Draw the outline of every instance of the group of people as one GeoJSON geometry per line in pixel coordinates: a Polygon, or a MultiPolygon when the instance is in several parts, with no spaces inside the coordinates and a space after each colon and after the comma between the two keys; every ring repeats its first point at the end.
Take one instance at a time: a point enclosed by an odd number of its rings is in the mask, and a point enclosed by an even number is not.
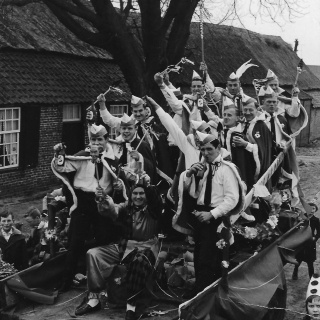
{"type": "Polygon", "coordinates": [[[86,252],[88,299],[76,309],[75,314],[79,316],[100,309],[99,293],[104,289],[116,266],[121,264],[126,266],[127,311],[126,320],[135,319],[136,303],[148,280],[156,274],[159,250],[159,237],[164,206],[170,202],[175,213],[171,223],[175,230],[194,237],[194,261],[196,281],[194,287],[184,295],[185,300],[195,296],[222,275],[222,252],[216,244],[224,233],[227,238],[231,234],[220,230],[230,228],[230,216],[242,213],[245,208],[245,196],[268,169],[281,151],[285,152],[284,160],[265,186],[269,191],[290,180],[294,195],[298,177],[295,167],[294,139],[306,125],[307,119],[306,113],[298,98],[299,90],[296,86],[289,95],[279,87],[279,81],[275,73],[269,70],[256,98],[246,95],[241,88],[241,76],[252,64],[246,63],[226,79],[227,88],[219,88],[214,85],[209,75],[205,64],[201,62],[202,77],[194,71],[191,81],[191,92],[185,95],[171,84],[168,73],[157,73],[154,78],[167,103],[167,107],[174,113],[173,117],[149,96],[141,98],[132,95],[131,104],[132,115],[123,114],[121,118],[111,115],[106,107],[104,94],[98,95],[99,113],[104,125],[95,125],[92,110],[87,113],[89,148],[74,155],[66,155],[64,145],[60,143],[54,147],[55,155],[51,165],[54,173],[63,183],[70,200],[69,210],[71,219],[68,233],[69,237],[66,264],[60,292],[70,290],[87,234],[91,231],[95,239],[95,247],[86,252]],[[106,127],[115,128],[119,133],[115,140],[110,139],[106,127]],[[178,161],[170,160],[178,149],[178,161]]]}

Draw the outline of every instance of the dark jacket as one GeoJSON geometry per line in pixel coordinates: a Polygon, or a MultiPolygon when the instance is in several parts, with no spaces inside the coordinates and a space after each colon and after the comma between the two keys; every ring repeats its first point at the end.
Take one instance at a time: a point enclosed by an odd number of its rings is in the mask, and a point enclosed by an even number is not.
{"type": "Polygon", "coordinates": [[[316,260],[317,259],[316,254],[316,243],[320,236],[320,222],[319,218],[318,218],[313,215],[310,219],[309,221],[311,230],[312,230],[312,236],[316,239],[311,241],[305,244],[302,251],[298,253],[296,257],[297,261],[312,262],[316,260]]]}
{"type": "Polygon", "coordinates": [[[0,246],[2,253],[2,259],[6,262],[13,264],[16,269],[20,271],[28,267],[28,258],[27,247],[26,242],[24,237],[19,230],[13,228],[13,232],[8,241],[3,237],[2,232],[0,232],[0,246]]]}

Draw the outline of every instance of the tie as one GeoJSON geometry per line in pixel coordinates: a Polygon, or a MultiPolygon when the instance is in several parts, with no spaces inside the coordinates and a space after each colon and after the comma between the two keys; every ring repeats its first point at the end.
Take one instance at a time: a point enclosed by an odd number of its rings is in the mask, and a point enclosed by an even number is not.
{"type": "MultiPolygon", "coordinates": [[[[103,164],[101,160],[101,158],[102,154],[99,154],[99,157],[100,161],[97,161],[95,165],[97,166],[98,171],[99,179],[101,179],[103,174],[103,164]]],[[[97,174],[96,173],[96,169],[95,172],[94,177],[98,180],[97,174]]]]}
{"type": "Polygon", "coordinates": [[[274,114],[271,114],[270,125],[271,123],[271,130],[274,142],[275,140],[276,142],[276,138],[275,123],[274,114]]]}
{"type": "Polygon", "coordinates": [[[212,177],[213,175],[212,164],[208,164],[209,166],[209,173],[208,171],[206,186],[204,198],[204,205],[206,206],[210,206],[211,202],[212,184],[212,177]]]}
{"type": "Polygon", "coordinates": [[[144,135],[142,127],[142,123],[140,122],[138,122],[137,125],[138,126],[137,133],[140,139],[142,139],[143,135],[144,135]]]}
{"type": "Polygon", "coordinates": [[[119,160],[119,163],[123,166],[127,164],[127,151],[126,142],[123,142],[122,145],[123,147],[122,154],[119,160]]]}
{"type": "Polygon", "coordinates": [[[243,131],[243,135],[246,136],[247,131],[250,124],[250,122],[245,122],[245,126],[243,131]]]}
{"type": "Polygon", "coordinates": [[[223,146],[226,150],[227,148],[227,143],[226,145],[227,138],[227,134],[229,130],[227,127],[225,130],[224,128],[224,146],[223,146]]]}

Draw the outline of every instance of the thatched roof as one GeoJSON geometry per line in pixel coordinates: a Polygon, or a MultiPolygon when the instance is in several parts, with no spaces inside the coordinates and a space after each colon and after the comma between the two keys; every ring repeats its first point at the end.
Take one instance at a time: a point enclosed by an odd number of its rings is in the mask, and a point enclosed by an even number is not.
{"type": "Polygon", "coordinates": [[[108,59],[112,59],[112,56],[104,50],[92,46],[80,40],[59,22],[59,21],[45,5],[40,3],[35,3],[20,7],[12,7],[2,14],[0,14],[0,48],[31,49],[39,51],[44,50],[52,52],[66,53],[86,57],[95,57],[108,59]]]}
{"type": "MultiPolygon", "coordinates": [[[[296,68],[300,59],[292,49],[290,45],[284,41],[281,37],[264,35],[243,29],[234,27],[205,23],[204,28],[204,34],[205,60],[208,66],[210,75],[214,83],[219,84],[224,84],[229,75],[234,72],[245,62],[252,58],[252,63],[259,65],[259,68],[253,67],[244,74],[241,79],[242,84],[252,84],[253,78],[265,78],[268,69],[272,70],[276,73],[280,80],[280,85],[291,85],[295,82],[296,68]]],[[[185,52],[186,56],[197,63],[195,69],[199,71],[199,64],[201,60],[201,42],[199,28],[199,23],[192,23],[190,31],[191,33],[185,52]]],[[[320,89],[320,80],[312,74],[306,65],[303,72],[299,78],[299,87],[305,90],[312,89],[320,89]]],[[[189,83],[192,75],[192,68],[189,64],[182,76],[176,77],[177,82],[181,85],[189,83]]]]}
{"type": "Polygon", "coordinates": [[[320,80],[320,65],[308,65],[308,67],[313,74],[320,80]]]}
{"type": "Polygon", "coordinates": [[[112,83],[120,78],[123,80],[119,87],[126,92],[122,95],[114,93],[109,93],[106,97],[107,101],[118,102],[130,101],[131,97],[131,93],[118,66],[113,62],[103,59],[80,57],[70,55],[45,52],[37,52],[33,50],[1,49],[0,54],[0,105],[13,104],[29,104],[33,103],[40,104],[86,103],[90,104],[99,94],[105,92],[112,83]]]}

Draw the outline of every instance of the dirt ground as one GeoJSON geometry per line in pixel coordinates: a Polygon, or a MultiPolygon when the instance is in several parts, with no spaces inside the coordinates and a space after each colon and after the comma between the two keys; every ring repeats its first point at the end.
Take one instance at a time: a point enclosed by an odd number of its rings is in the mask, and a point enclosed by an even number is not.
{"type": "MultiPolygon", "coordinates": [[[[307,201],[314,201],[320,208],[320,141],[313,144],[296,150],[300,170],[301,186],[307,201]]],[[[295,281],[291,279],[293,269],[293,265],[289,265],[285,266],[285,271],[287,282],[288,291],[286,320],[299,320],[303,318],[303,315],[299,314],[305,312],[304,301],[309,279],[307,265],[303,262],[299,269],[299,279],[295,281]]],[[[42,198],[49,190],[45,190],[28,197],[0,199],[0,210],[6,204],[10,204],[16,216],[16,219],[24,223],[22,230],[24,232],[28,232],[29,228],[23,216],[28,207],[32,205],[42,209],[42,198]]],[[[315,272],[320,272],[320,240],[317,246],[318,259],[315,263],[315,272]]],[[[107,316],[113,319],[119,318],[110,310],[105,310],[107,316]]],[[[32,314],[28,314],[25,319],[35,319],[32,314]]],[[[163,320],[171,318],[167,315],[162,317],[163,320]]],[[[320,219],[320,211],[316,214],[320,219]]],[[[90,317],[85,317],[89,319],[95,319],[90,317]]]]}

